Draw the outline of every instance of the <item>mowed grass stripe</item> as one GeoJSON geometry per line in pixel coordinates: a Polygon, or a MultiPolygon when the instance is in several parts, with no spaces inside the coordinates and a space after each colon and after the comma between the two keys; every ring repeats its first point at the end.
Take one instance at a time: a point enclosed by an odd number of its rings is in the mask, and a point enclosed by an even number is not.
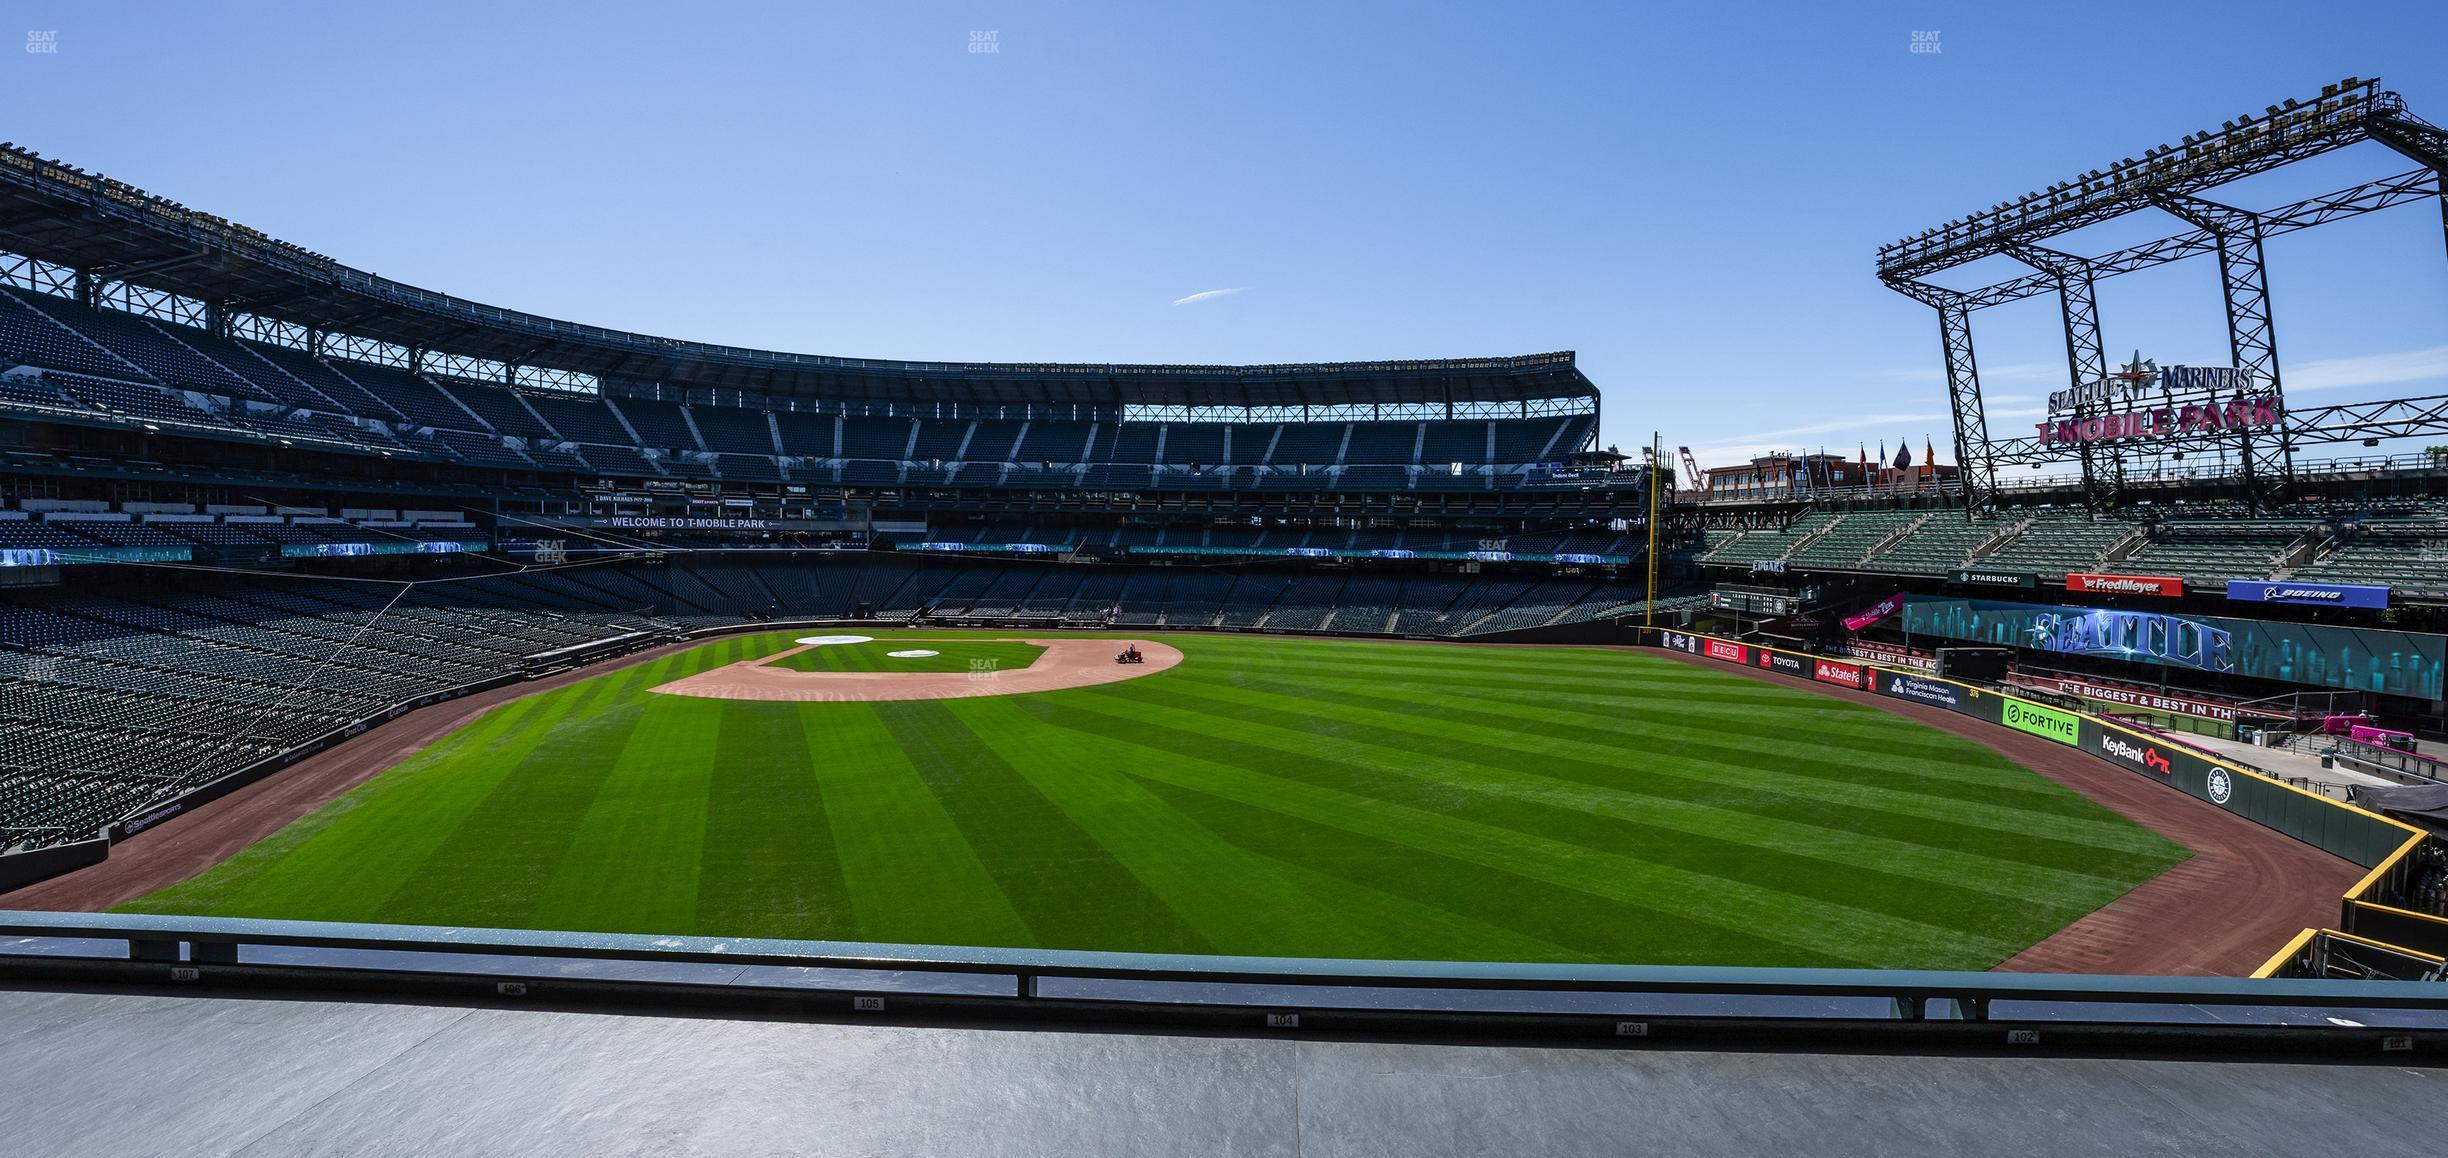
{"type": "MultiPolygon", "coordinates": [[[[1522,704],[1483,692],[1457,696],[1426,687],[1377,682],[1365,690],[1344,685],[1273,688],[1232,683],[1238,694],[1287,696],[1348,704],[1352,710],[1403,725],[1393,717],[1429,718],[1470,725],[1475,735],[1502,734],[1511,750],[1528,750],[1574,758],[1614,759],[1627,750],[1664,758],[1660,766],[1683,758],[1765,774],[1773,779],[1750,785],[1777,799],[1814,794],[1834,805],[1932,807],[1952,818],[2020,834],[2039,824],[2051,837],[2086,843],[2095,835],[2150,845],[2154,839],[2088,801],[2007,761],[1993,751],[1872,708],[1826,701],[1799,689],[1760,688],[1771,696],[1829,705],[1837,714],[1808,717],[1808,723],[1763,730],[1755,714],[1748,734],[1692,726],[1617,702],[1612,716],[1549,704],[1522,704]],[[1831,736],[1865,739],[1868,750],[1854,759],[1832,758],[1831,736]],[[1888,735],[1924,737],[1904,752],[1879,751],[1888,735]],[[1804,776],[1824,785],[1791,781],[1804,776]]],[[[1759,710],[1784,716],[1784,703],[1770,698],[1759,710]]]]}
{"type": "Polygon", "coordinates": [[[605,757],[623,746],[643,715],[643,705],[624,695],[659,664],[601,678],[589,696],[533,746],[420,862],[415,873],[374,909],[373,920],[415,924],[451,923],[516,928],[528,922],[537,895],[556,872],[614,761],[605,757]]]}
{"type": "MultiPolygon", "coordinates": [[[[1454,731],[1422,715],[1407,728],[1358,722],[1366,712],[1349,708],[1323,720],[1305,710],[1283,716],[1288,727],[1316,736],[1374,744],[1416,760],[1459,759],[1490,768],[1534,766],[1544,775],[1601,787],[1621,786],[1637,774],[1639,792],[1980,856],[1984,855],[2082,875],[2099,871],[2103,858],[2149,855],[2104,848],[2085,839],[2092,830],[2065,819],[1975,803],[1938,801],[1896,790],[1801,775],[1787,766],[1808,754],[1780,757],[1739,749],[1704,754],[1683,750],[1640,758],[1641,749],[1574,742],[1516,732],[1517,744],[1501,747],[1467,739],[1474,733],[1454,731]]],[[[1090,690],[1092,695],[1133,702],[1135,710],[1162,712],[1170,706],[1146,701],[1143,693],[1126,684],[1090,690]]],[[[1307,700],[1231,688],[1225,700],[1248,712],[1270,698],[1303,705],[1307,700]]],[[[1175,701],[1199,699],[1193,684],[1164,698],[1175,701]]],[[[1311,689],[1313,700],[1331,695],[1323,689],[1311,689]]]]}
{"type": "Polygon", "coordinates": [[[368,921],[391,894],[419,878],[425,856],[448,840],[459,821],[551,735],[556,724],[607,692],[606,681],[586,681],[519,701],[466,728],[392,772],[380,777],[253,848],[267,850],[259,866],[245,853],[229,867],[242,882],[207,907],[188,908],[181,904],[182,889],[212,890],[217,872],[121,907],[130,911],[258,913],[310,920],[368,921]],[[292,830],[305,834],[299,844],[283,847],[292,830]]]}
{"type": "MultiPolygon", "coordinates": [[[[1291,856],[1269,855],[1222,838],[1122,770],[1141,753],[1095,735],[1047,728],[1009,698],[954,701],[953,711],[1016,769],[1222,953],[1361,956],[1448,952],[1457,943],[1478,945],[1499,958],[1551,960],[1586,958],[1584,954],[1501,921],[1437,904],[1413,890],[1388,891],[1306,862],[1318,859],[1319,849],[1285,849],[1291,856]]],[[[1507,887],[1534,885],[1514,878],[1507,887]]]]}
{"type": "Polygon", "coordinates": [[[1979,891],[1955,882],[1905,876],[1867,862],[1840,863],[1778,848],[1771,841],[1742,841],[1740,824],[1725,824],[1719,832],[1684,831],[1658,826],[1639,814],[1613,815],[1582,806],[1556,806],[1488,790],[1454,762],[1437,762],[1438,768],[1374,765],[1337,759],[1351,749],[1340,741],[1269,743],[1269,735],[1288,732],[1258,713],[1244,712],[1222,721],[1239,740],[1194,720],[1167,717],[1197,734],[1172,746],[1199,751],[1202,757],[1398,805],[1564,843],[1595,853],[1624,856],[1731,885],[1741,885],[1829,904],[1845,904],[1911,924],[1987,934],[2054,917],[2058,925],[2122,892],[2122,884],[2084,881],[2075,893],[2089,902],[2062,912],[2014,913],[2032,903],[2023,898],[1979,891]]]}
{"type": "MultiPolygon", "coordinates": [[[[1813,749],[1874,761],[1922,760],[1913,771],[1921,777],[1965,782],[1989,793],[2024,794],[2040,807],[2076,808],[2076,800],[1999,759],[1992,766],[1960,764],[1967,742],[1865,705],[1850,704],[1806,692],[1800,685],[1789,688],[1745,680],[1755,690],[1736,703],[1706,704],[1672,695],[1673,715],[1650,718],[1643,723],[1659,733],[1681,732],[1692,742],[1716,744],[1756,728],[1761,710],[1773,708],[1793,725],[1787,732],[1810,729],[1813,749]],[[2013,776],[1999,776],[1997,769],[2012,769],[2013,776]]],[[[1625,718],[1626,688],[1613,679],[1578,682],[1508,679],[1392,678],[1358,682],[1329,668],[1310,668],[1297,672],[1302,687],[1328,683],[1347,694],[1368,694],[1358,689],[1400,687],[1408,698],[1439,696],[1438,702],[1483,707],[1505,704],[1515,724],[1535,719],[1594,728],[1613,736],[1625,718]],[[1514,705],[1535,710],[1527,713],[1509,711],[1514,705]]],[[[1264,689],[1282,682],[1200,671],[1194,677],[1264,689]]],[[[1371,675],[1400,676],[1388,670],[1371,675]]]]}
{"type": "MultiPolygon", "coordinates": [[[[1469,918],[1565,948],[1530,959],[1673,964],[1796,959],[1794,947],[1736,929],[1694,925],[1668,913],[1594,895],[1450,855],[1338,829],[1284,811],[1255,806],[1209,792],[1138,775],[1151,795],[1238,847],[1335,876],[1363,888],[1469,918]]],[[[1416,959],[1451,957],[1456,943],[1472,945],[1476,959],[1504,960],[1498,947],[1445,939],[1381,954],[1416,959]]]]}
{"type": "MultiPolygon", "coordinates": [[[[932,704],[738,704],[648,694],[668,680],[793,647],[800,630],[719,639],[628,671],[511,703],[212,872],[130,906],[155,911],[368,920],[387,910],[452,924],[494,923],[523,905],[533,924],[635,931],[1119,949],[1474,959],[1972,967],[1993,963],[2178,857],[2181,851],[2114,818],[2066,808],[2055,787],[1987,751],[1896,716],[1724,671],[1604,649],[1482,649],[1276,638],[1177,636],[1184,666],[1105,688],[932,704]],[[557,815],[504,828],[520,800],[557,815]],[[793,738],[740,708],[795,722],[793,738]]],[[[878,651],[1009,632],[879,632],[878,651]]]]}
{"type": "MultiPolygon", "coordinates": [[[[1986,748],[1939,733],[1931,744],[1889,743],[1890,736],[1934,733],[1921,726],[1866,706],[1783,729],[1781,734],[1736,738],[1725,731],[1651,719],[1627,723],[1619,705],[1612,716],[1478,695],[1458,696],[1423,687],[1377,684],[1370,691],[1341,685],[1273,688],[1220,684],[1212,694],[1340,704],[1343,716],[1364,716],[1406,733],[1425,718],[1441,733],[1520,735],[1519,747],[1560,755],[1602,757],[1632,749],[1659,756],[1819,779],[1846,786],[1893,791],[1901,799],[1933,798],[1941,806],[1992,819],[1994,827],[2022,830],[2037,812],[2049,816],[2050,834],[2077,840],[2086,827],[2123,837],[2131,827],[2094,803],[2020,769],[1986,748]]],[[[1848,794],[1846,800],[1876,806],[1889,797],[1863,800],[1848,794]]],[[[1779,796],[1791,795],[1789,785],[1772,785],[1779,796]]]]}
{"type": "Polygon", "coordinates": [[[1109,948],[1099,932],[1117,925],[1137,930],[1145,950],[1165,952],[1209,953],[1213,948],[1145,885],[1028,783],[939,701],[883,702],[872,706],[1013,905],[1046,947],[1109,948]]]}
{"type": "Polygon", "coordinates": [[[419,774],[451,760],[458,751],[497,744],[504,736],[520,731],[532,712],[543,710],[552,696],[535,696],[513,701],[456,730],[385,775],[326,804],[201,875],[113,908],[122,912],[212,913],[286,910],[325,915],[294,919],[355,920],[340,909],[349,898],[309,899],[300,893],[345,881],[352,895],[378,889],[383,896],[398,884],[380,873],[391,869],[402,880],[415,866],[395,860],[370,863],[358,842],[359,832],[385,830],[393,820],[379,806],[358,817],[353,815],[395,792],[415,792],[419,774]],[[344,825],[343,832],[317,843],[332,827],[344,825]]]}
{"type": "MultiPolygon", "coordinates": [[[[1310,763],[1255,757],[1214,731],[1179,730],[1078,702],[1054,707],[1050,718],[1065,727],[1102,733],[1160,755],[1133,765],[1134,774],[1303,817],[1343,830],[1427,851],[1448,853],[1482,865],[1670,914],[1682,920],[1761,935],[1814,960],[1876,960],[1875,946],[1885,944],[1920,955],[1988,951],[1985,938],[1846,905],[1819,905],[1799,895],[1640,858],[1629,851],[1605,851],[1448,813],[1467,794],[1457,789],[1448,801],[1415,806],[1304,779],[1310,763]],[[1247,762],[1223,763],[1237,753],[1247,762]]],[[[1380,788],[1394,776],[1371,777],[1367,787],[1380,788]]]]}
{"type": "Polygon", "coordinates": [[[1038,947],[1042,942],[1009,900],[930,786],[919,775],[893,733],[867,704],[841,704],[799,714],[809,759],[822,785],[844,883],[856,919],[857,939],[910,943],[1038,947]]]}
{"type": "Polygon", "coordinates": [[[705,740],[723,706],[719,701],[656,698],[650,725],[632,730],[581,821],[558,868],[537,897],[531,918],[536,927],[596,931],[643,931],[685,933],[699,931],[698,884],[705,834],[708,792],[717,750],[705,740]]]}
{"type": "Polygon", "coordinates": [[[1341,763],[1340,777],[1365,767],[1384,767],[1417,782],[1417,791],[1446,792],[1455,786],[1541,810],[1527,813],[1516,826],[1556,836],[1583,826],[1599,848],[1639,847],[1647,858],[1678,856],[1688,865],[1740,865],[1764,883],[1779,878],[1818,879],[1833,869],[1841,874],[1824,887],[1843,888],[1859,883],[1841,873],[1872,873],[1894,892],[1928,892],[1914,903],[1973,912],[2063,891],[2085,896],[2105,882],[2123,887],[2119,877],[1997,859],[1968,871],[1962,853],[1819,824],[1790,820],[1730,806],[1651,793],[1636,754],[1628,765],[1576,778],[1548,775],[1549,761],[1520,759],[1500,763],[1386,747],[1368,733],[1324,725],[1282,706],[1219,697],[1210,717],[1244,704],[1257,710],[1234,715],[1234,739],[1290,755],[1307,754],[1341,763]],[[1612,821],[1616,827],[1581,825],[1583,817],[1612,821]]]}
{"type": "Polygon", "coordinates": [[[782,702],[716,701],[714,747],[697,892],[697,931],[773,928],[803,929],[834,937],[851,937],[856,927],[819,779],[812,766],[798,706],[782,702]]]}

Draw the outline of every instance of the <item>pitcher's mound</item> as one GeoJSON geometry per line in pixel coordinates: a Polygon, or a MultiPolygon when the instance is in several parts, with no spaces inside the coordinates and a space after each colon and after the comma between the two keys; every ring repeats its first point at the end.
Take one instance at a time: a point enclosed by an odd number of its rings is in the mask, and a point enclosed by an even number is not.
{"type": "Polygon", "coordinates": [[[753,660],[741,661],[654,687],[654,693],[705,698],[774,701],[905,701],[1020,694],[1118,682],[1154,674],[1179,664],[1183,657],[1177,648],[1158,642],[1116,638],[1019,640],[1045,649],[1029,667],[972,672],[805,672],[775,665],[771,661],[813,646],[869,641],[869,637],[833,636],[798,640],[804,646],[753,660]],[[1135,644],[1145,661],[1135,664],[1115,663],[1115,655],[1135,644]]]}

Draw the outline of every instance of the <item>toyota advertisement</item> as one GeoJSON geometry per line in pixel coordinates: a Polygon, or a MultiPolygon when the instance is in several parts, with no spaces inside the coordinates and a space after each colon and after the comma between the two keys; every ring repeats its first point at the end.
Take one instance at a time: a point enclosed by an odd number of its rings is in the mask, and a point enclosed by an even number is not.
{"type": "Polygon", "coordinates": [[[1799,678],[1808,677],[1807,661],[1799,656],[1760,648],[1756,653],[1757,666],[1799,678]]]}

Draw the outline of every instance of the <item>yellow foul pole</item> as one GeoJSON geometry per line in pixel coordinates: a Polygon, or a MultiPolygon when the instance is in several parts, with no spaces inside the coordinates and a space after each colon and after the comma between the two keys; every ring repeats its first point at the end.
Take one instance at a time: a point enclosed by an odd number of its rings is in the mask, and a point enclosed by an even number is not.
{"type": "Polygon", "coordinates": [[[1649,494],[1647,572],[1647,598],[1644,605],[1644,629],[1653,627],[1657,596],[1658,562],[1657,550],[1658,536],[1658,500],[1661,446],[1658,432],[1653,432],[1647,487],[1649,494]]]}

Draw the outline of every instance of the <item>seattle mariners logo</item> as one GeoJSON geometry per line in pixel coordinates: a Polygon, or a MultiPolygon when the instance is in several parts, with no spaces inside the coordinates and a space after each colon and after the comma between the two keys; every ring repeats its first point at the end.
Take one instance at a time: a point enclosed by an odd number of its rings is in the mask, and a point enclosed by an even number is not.
{"type": "Polygon", "coordinates": [[[2227,804],[2232,794],[2232,782],[2229,774],[2225,769],[2213,766],[2209,772],[2206,786],[2209,797],[2215,803],[2222,805],[2227,804]]]}

